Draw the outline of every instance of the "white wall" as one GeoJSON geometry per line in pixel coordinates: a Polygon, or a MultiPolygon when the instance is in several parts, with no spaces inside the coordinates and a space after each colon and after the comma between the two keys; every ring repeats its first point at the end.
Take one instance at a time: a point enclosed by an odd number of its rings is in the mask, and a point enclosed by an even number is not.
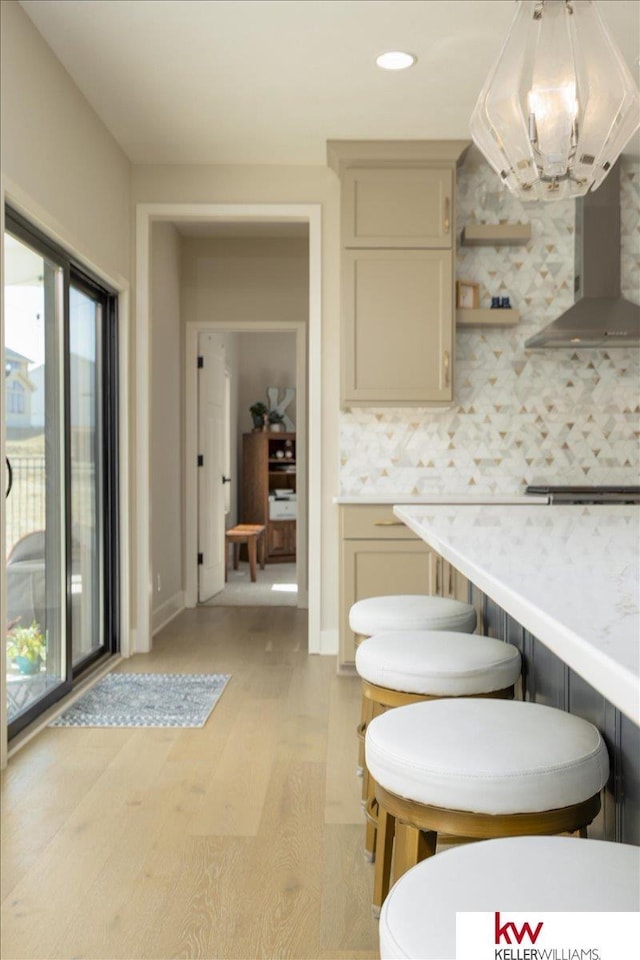
{"type": "MultiPolygon", "coordinates": [[[[2,118],[0,210],[6,200],[118,289],[126,291],[130,274],[131,231],[130,208],[130,163],[17,2],[4,0],[0,6],[1,73],[0,114],[2,118]]],[[[6,761],[6,722],[3,702],[0,720],[0,764],[6,761]]],[[[4,503],[2,499],[0,536],[4,543],[4,503]]],[[[4,429],[0,433],[0,455],[4,465],[4,429]]],[[[0,657],[0,679],[4,690],[4,657],[0,657]]],[[[0,573],[0,584],[4,600],[5,578],[4,565],[0,573]]],[[[0,341],[4,344],[4,322],[0,318],[0,341]]],[[[1,408],[4,417],[4,397],[1,408]]]]}
{"type": "Polygon", "coordinates": [[[173,224],[159,222],[152,226],[150,292],[151,308],[150,341],[150,406],[151,414],[150,473],[152,596],[152,623],[155,631],[183,606],[183,485],[182,472],[183,454],[182,407],[183,385],[183,354],[180,319],[180,238],[173,224]]]}

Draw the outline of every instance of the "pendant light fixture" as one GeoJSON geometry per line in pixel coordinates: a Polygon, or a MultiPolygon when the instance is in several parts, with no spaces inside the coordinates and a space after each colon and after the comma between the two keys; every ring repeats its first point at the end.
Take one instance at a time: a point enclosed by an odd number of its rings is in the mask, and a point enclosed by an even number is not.
{"type": "Polygon", "coordinates": [[[640,97],[631,73],[603,23],[594,0],[517,0],[517,11],[498,60],[490,72],[472,114],[470,125],[472,139],[512,193],[524,200],[569,198],[581,196],[591,189],[597,189],[640,124],[640,97]]]}

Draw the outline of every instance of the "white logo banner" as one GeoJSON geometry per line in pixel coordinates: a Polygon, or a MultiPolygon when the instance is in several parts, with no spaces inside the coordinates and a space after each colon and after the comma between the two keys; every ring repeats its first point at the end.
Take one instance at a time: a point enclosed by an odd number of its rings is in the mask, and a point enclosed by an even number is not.
{"type": "Polygon", "coordinates": [[[497,911],[456,913],[456,960],[630,960],[640,942],[640,913],[614,913],[520,912],[497,911]]]}

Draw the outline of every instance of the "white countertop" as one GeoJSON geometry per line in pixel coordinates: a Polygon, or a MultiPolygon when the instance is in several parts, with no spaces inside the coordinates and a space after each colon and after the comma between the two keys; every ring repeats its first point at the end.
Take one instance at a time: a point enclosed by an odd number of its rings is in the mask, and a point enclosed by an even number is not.
{"type": "Polygon", "coordinates": [[[333,498],[333,502],[340,505],[378,505],[387,504],[391,505],[460,504],[529,504],[548,505],[548,498],[544,496],[533,496],[522,494],[507,495],[499,494],[473,494],[463,493],[411,495],[381,493],[364,495],[340,495],[333,498]]]}
{"type": "Polygon", "coordinates": [[[494,505],[456,506],[455,511],[445,506],[396,506],[393,512],[414,531],[636,724],[640,724],[639,506],[621,505],[560,505],[541,510],[532,506],[504,506],[494,505]]]}

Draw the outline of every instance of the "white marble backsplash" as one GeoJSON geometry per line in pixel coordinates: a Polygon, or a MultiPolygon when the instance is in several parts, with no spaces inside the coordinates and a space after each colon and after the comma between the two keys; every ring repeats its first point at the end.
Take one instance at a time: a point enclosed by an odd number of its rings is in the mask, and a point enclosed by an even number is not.
{"type": "MultiPolygon", "coordinates": [[[[340,414],[340,494],[402,493],[416,495],[467,491],[475,493],[511,494],[536,481],[569,484],[639,483],[640,353],[637,349],[560,349],[525,352],[524,341],[555,318],[573,302],[574,202],[524,205],[499,189],[496,176],[473,149],[458,174],[457,220],[458,234],[467,222],[527,221],[532,224],[532,240],[527,246],[458,248],[456,277],[481,284],[481,305],[488,306],[491,295],[508,296],[522,317],[518,327],[503,329],[469,328],[456,332],[455,404],[444,412],[426,408],[353,408],[340,414]]],[[[640,164],[625,161],[621,169],[622,251],[623,296],[640,303],[640,164]]]]}

